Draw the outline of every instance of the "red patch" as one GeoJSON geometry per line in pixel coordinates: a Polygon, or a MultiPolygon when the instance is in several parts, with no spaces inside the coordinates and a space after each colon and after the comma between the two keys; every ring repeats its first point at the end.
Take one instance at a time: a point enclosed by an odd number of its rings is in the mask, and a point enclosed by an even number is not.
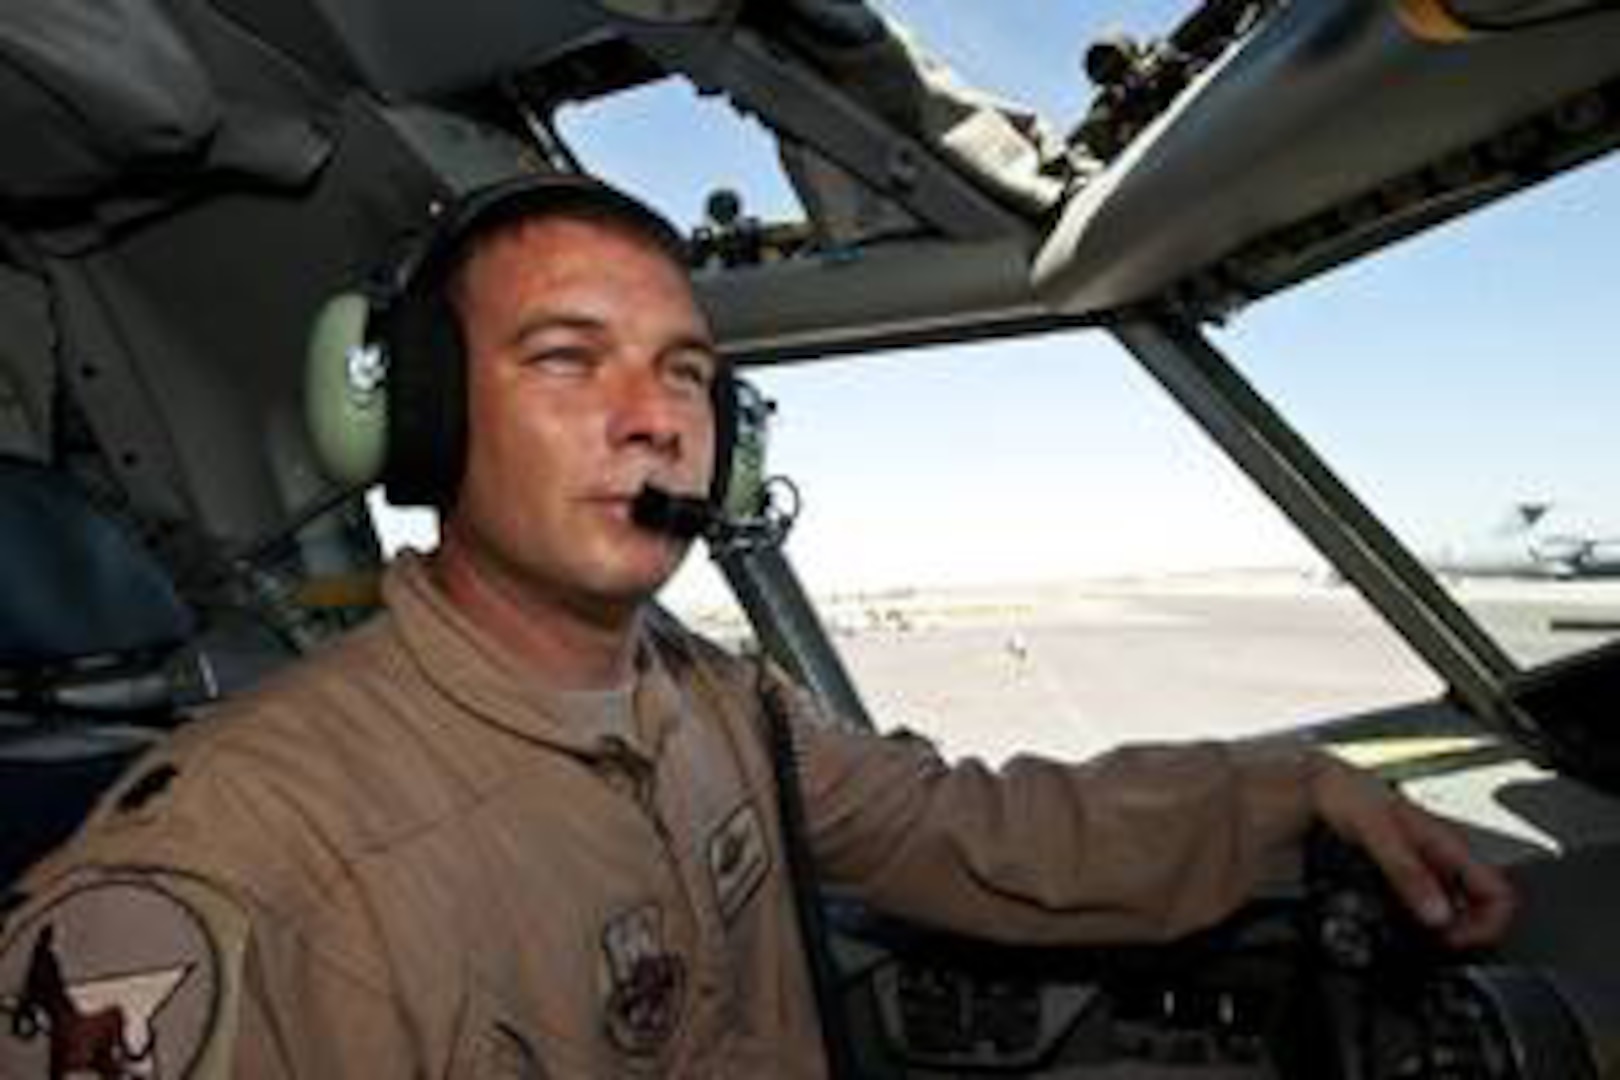
{"type": "Polygon", "coordinates": [[[686,971],[682,957],[666,948],[663,938],[662,911],[655,905],[647,904],[613,918],[603,928],[602,945],[607,983],[603,1022],[609,1039],[622,1051],[633,1056],[649,1056],[659,1051],[679,1027],[685,999],[686,971]]]}

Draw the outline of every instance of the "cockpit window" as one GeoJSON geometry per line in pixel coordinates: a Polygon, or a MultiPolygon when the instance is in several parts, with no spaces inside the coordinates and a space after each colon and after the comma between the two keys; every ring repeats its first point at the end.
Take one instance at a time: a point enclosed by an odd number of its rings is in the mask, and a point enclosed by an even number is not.
{"type": "Polygon", "coordinates": [[[763,125],[740,114],[720,99],[700,97],[687,82],[669,79],[559,110],[557,120],[559,132],[589,171],[640,194],[682,228],[699,227],[710,215],[712,200],[724,190],[737,197],[737,213],[767,221],[802,218],[803,212],[777,160],[775,141],[763,125]],[[647,147],[677,145],[703,146],[704,154],[647,153],[647,147]]]}
{"type": "Polygon", "coordinates": [[[1415,554],[1430,566],[1449,592],[1520,666],[1534,666],[1620,637],[1620,510],[1615,474],[1620,438],[1613,416],[1620,389],[1612,328],[1613,224],[1620,209],[1620,164],[1606,160],[1244,312],[1218,340],[1230,356],[1415,554]]]}
{"type": "Polygon", "coordinates": [[[948,754],[1000,761],[1023,751],[1078,757],[1126,741],[1197,738],[1293,728],[1435,695],[1439,683],[1355,595],[1335,580],[1264,497],[1216,451],[1115,344],[1099,333],[1073,334],[934,350],[925,355],[771,368],[754,377],[780,405],[769,465],[793,477],[804,495],[804,513],[786,546],[880,728],[908,727],[939,741],[948,754]]]}

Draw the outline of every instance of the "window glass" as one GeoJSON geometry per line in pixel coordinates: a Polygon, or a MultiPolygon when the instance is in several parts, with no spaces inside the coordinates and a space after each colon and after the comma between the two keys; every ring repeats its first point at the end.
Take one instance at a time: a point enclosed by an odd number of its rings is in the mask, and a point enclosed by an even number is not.
{"type": "Polygon", "coordinates": [[[767,221],[803,218],[801,206],[779,165],[774,138],[761,124],[731,108],[722,98],[700,96],[683,80],[668,79],[559,110],[558,129],[588,171],[626,187],[685,229],[695,228],[707,219],[709,198],[722,189],[734,193],[740,201],[740,213],[767,221]],[[700,153],[648,153],[648,147],[701,147],[700,153]]]}
{"type": "Polygon", "coordinates": [[[1126,741],[1239,735],[1294,727],[1434,695],[1438,683],[1350,590],[1337,583],[1278,514],[1108,338],[1094,332],[766,370],[757,378],[780,405],[770,464],[800,485],[806,508],[787,546],[881,728],[907,727],[936,739],[948,754],[1000,761],[1020,751],[1079,757],[1126,741]]]}
{"type": "Polygon", "coordinates": [[[367,496],[367,505],[372,517],[385,558],[392,558],[402,550],[411,549],[420,552],[428,552],[438,545],[438,524],[435,512],[424,508],[399,508],[388,503],[380,486],[372,489],[367,496]]]}
{"type": "Polygon", "coordinates": [[[1219,344],[1416,554],[1433,567],[1452,596],[1489,630],[1517,663],[1530,666],[1620,636],[1620,427],[1613,418],[1620,385],[1612,320],[1615,222],[1620,219],[1620,161],[1609,160],[1554,181],[1244,312],[1219,344]]]}

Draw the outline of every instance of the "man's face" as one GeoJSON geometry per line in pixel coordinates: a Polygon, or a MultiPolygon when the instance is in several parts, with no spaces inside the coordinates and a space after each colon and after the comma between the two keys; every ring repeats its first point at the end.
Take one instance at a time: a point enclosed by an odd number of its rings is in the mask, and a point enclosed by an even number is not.
{"type": "Polygon", "coordinates": [[[457,296],[468,356],[469,440],[466,473],[445,527],[448,537],[532,603],[560,602],[576,609],[621,610],[652,595],[680,564],[685,545],[632,524],[631,499],[649,480],[675,493],[705,494],[713,466],[714,432],[710,388],[717,366],[711,336],[682,269],[648,242],[609,224],[557,218],[519,224],[486,240],[465,265],[457,296]]]}

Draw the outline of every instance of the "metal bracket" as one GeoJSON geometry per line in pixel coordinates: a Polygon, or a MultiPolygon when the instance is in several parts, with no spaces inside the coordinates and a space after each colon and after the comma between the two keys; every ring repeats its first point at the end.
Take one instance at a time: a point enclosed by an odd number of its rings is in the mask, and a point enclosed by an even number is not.
{"type": "Polygon", "coordinates": [[[730,546],[717,551],[714,558],[752,625],[764,651],[808,689],[831,718],[850,728],[869,731],[876,729],[853,682],[779,542],[764,542],[730,546]]]}
{"type": "Polygon", "coordinates": [[[166,432],[161,412],[153,403],[124,336],[84,260],[71,263],[52,259],[45,262],[57,314],[57,361],[61,377],[85,412],[107,463],[142,518],[173,522],[187,518],[191,509],[176,451],[166,432]]]}
{"type": "Polygon", "coordinates": [[[739,108],[757,115],[776,132],[810,146],[945,235],[964,240],[985,240],[1031,233],[1029,224],[985,195],[915,139],[897,131],[870,114],[828,80],[741,27],[721,40],[701,29],[637,27],[627,35],[667,70],[687,76],[700,91],[725,92],[739,108]]]}

